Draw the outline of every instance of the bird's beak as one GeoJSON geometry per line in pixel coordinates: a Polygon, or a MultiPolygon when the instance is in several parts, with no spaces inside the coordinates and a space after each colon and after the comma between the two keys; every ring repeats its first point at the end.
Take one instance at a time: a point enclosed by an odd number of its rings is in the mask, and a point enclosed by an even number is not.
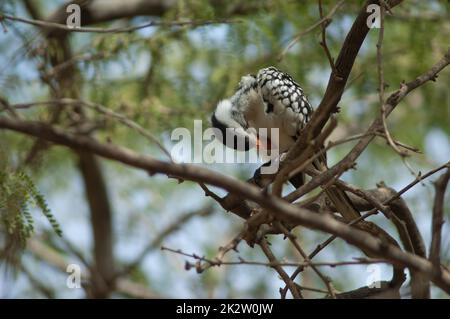
{"type": "Polygon", "coordinates": [[[270,150],[271,148],[272,147],[270,138],[266,137],[266,141],[264,142],[259,138],[259,134],[256,138],[256,148],[257,150],[261,149],[265,149],[270,150]]]}
{"type": "Polygon", "coordinates": [[[262,145],[261,141],[257,136],[256,143],[256,149],[259,150],[262,145]]]}

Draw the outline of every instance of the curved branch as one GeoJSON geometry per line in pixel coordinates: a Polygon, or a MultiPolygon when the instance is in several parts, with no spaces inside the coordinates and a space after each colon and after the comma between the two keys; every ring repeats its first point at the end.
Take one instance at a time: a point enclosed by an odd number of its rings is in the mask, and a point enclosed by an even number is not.
{"type": "Polygon", "coordinates": [[[435,268],[439,273],[440,269],[440,256],[441,238],[442,226],[444,222],[444,200],[445,194],[450,178],[450,164],[449,167],[445,173],[439,177],[435,184],[435,196],[433,208],[432,223],[432,239],[430,247],[430,252],[429,259],[433,264],[435,268]]]}
{"type": "Polygon", "coordinates": [[[295,222],[304,226],[330,233],[342,238],[351,244],[365,251],[369,251],[375,255],[381,255],[394,264],[402,265],[424,273],[430,275],[433,282],[450,294],[450,273],[444,269],[439,275],[433,271],[433,266],[428,260],[403,251],[393,245],[388,244],[373,236],[337,221],[328,215],[318,214],[306,209],[296,207],[285,201],[272,195],[261,192],[257,187],[216,172],[194,165],[169,163],[157,160],[152,157],[138,154],[128,149],[108,144],[103,144],[91,138],[84,136],[75,136],[41,123],[0,117],[0,128],[4,128],[43,138],[54,143],[63,145],[76,149],[87,150],[97,155],[123,163],[127,165],[145,170],[151,174],[160,173],[198,182],[202,182],[222,188],[232,193],[240,194],[241,196],[257,203],[262,207],[273,212],[278,218],[291,222],[295,222]]]}

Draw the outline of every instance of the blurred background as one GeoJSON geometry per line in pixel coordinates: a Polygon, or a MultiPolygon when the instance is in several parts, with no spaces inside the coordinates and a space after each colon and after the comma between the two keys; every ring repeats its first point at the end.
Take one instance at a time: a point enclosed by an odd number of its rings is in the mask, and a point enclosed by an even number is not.
{"type": "MultiPolygon", "coordinates": [[[[4,298],[165,297],[188,298],[278,298],[283,283],[272,269],[260,266],[223,266],[210,269],[201,274],[185,269],[186,257],[161,250],[163,246],[213,258],[219,249],[241,230],[243,223],[237,216],[225,212],[194,182],[179,182],[161,175],[150,176],[144,172],[62,147],[49,145],[17,133],[0,130],[0,168],[3,179],[0,236],[2,259],[0,278],[0,296],[4,298]],[[64,263],[80,265],[83,274],[89,273],[92,280],[83,279],[83,288],[69,288],[66,283],[69,274],[63,270],[64,263]],[[18,227],[7,223],[8,215],[25,210],[34,222],[34,231],[17,235],[18,227]],[[122,279],[122,288],[105,291],[97,281],[105,275],[122,279]],[[44,205],[56,221],[53,226],[43,213],[44,205]],[[26,196],[28,188],[35,188],[37,198],[26,196]],[[31,181],[23,182],[22,171],[31,181]]],[[[203,120],[204,128],[209,125],[209,117],[217,102],[233,92],[241,76],[271,65],[288,72],[303,88],[315,108],[321,101],[330,73],[329,63],[321,45],[321,27],[313,28],[287,49],[292,40],[320,20],[318,1],[230,1],[208,0],[150,1],[93,1],[82,1],[82,25],[105,28],[133,26],[151,21],[211,21],[207,25],[187,23],[181,26],[159,25],[125,33],[70,33],[51,31],[17,21],[3,20],[0,32],[0,97],[13,105],[52,100],[67,97],[97,103],[134,121],[153,134],[169,149],[175,144],[170,138],[172,130],[179,127],[193,128],[193,120],[203,120]],[[119,7],[146,2],[141,10],[119,7]]],[[[410,94],[388,118],[389,129],[395,138],[422,151],[403,160],[381,139],[376,139],[357,161],[357,169],[345,173],[342,179],[364,188],[374,188],[380,180],[399,191],[417,176],[450,160],[450,73],[446,70],[440,74],[438,81],[429,83],[410,94]]],[[[448,50],[450,34],[449,3],[443,0],[406,1],[386,16],[383,49],[386,92],[396,91],[402,81],[410,81],[433,65],[448,50]]],[[[364,132],[379,111],[376,48],[379,29],[371,29],[354,66],[347,89],[340,104],[339,124],[331,139],[335,140],[364,132]]],[[[19,112],[24,118],[52,123],[70,132],[85,130],[102,142],[110,142],[165,160],[165,155],[152,142],[112,117],[88,108],[84,111],[81,128],[72,123],[81,123],[72,112],[58,112],[54,105],[29,105],[19,112]]],[[[0,1],[0,13],[34,20],[58,21],[68,2],[55,0],[0,1]]],[[[404,195],[428,246],[430,242],[431,213],[436,175],[415,187],[404,195]]],[[[364,1],[344,1],[333,16],[327,31],[327,43],[333,57],[337,57],[344,39],[364,1]]],[[[338,290],[345,291],[366,285],[371,270],[364,266],[322,268],[338,290]]],[[[316,257],[314,261],[340,261],[362,256],[361,252],[340,240],[336,240],[316,257]]],[[[259,164],[197,164],[245,180],[252,176],[259,164]]],[[[298,227],[295,232],[308,253],[327,238],[326,234],[298,227]]],[[[269,238],[279,259],[296,260],[295,251],[279,236],[269,238]]],[[[229,253],[228,260],[236,260],[240,256],[248,260],[267,261],[260,250],[240,243],[239,253],[229,253]]],[[[446,222],[443,227],[442,264],[450,265],[450,228],[446,222]]],[[[306,270],[300,278],[301,285],[323,289],[324,285],[311,270],[306,270]]],[[[328,153],[329,164],[336,163],[354,144],[348,143],[335,148],[328,153]]],[[[380,216],[370,217],[397,239],[396,230],[380,216]]],[[[380,264],[380,280],[390,280],[391,268],[380,264]]],[[[322,1],[325,16],[339,1],[322,1]]],[[[432,297],[446,297],[438,288],[432,288],[432,297]]],[[[305,297],[324,297],[323,293],[306,291],[305,297]]],[[[447,193],[445,211],[448,222],[450,206],[447,193]]],[[[224,195],[223,191],[212,188],[217,194],[224,195]]]]}

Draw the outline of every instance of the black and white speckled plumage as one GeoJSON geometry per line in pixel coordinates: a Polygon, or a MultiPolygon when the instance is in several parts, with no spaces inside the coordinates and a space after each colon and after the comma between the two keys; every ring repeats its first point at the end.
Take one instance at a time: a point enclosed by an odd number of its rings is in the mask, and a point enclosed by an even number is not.
{"type": "Polygon", "coordinates": [[[289,114],[284,114],[297,123],[295,136],[300,130],[309,119],[313,110],[311,106],[303,92],[302,88],[293,80],[291,76],[273,67],[269,67],[260,70],[257,75],[257,82],[264,101],[267,106],[266,113],[275,112],[273,113],[280,114],[287,113],[289,114]],[[294,114],[291,115],[290,108],[294,114]]]}
{"type": "MultiPolygon", "coordinates": [[[[237,89],[233,96],[220,102],[217,107],[212,117],[213,125],[224,132],[225,128],[239,128],[246,140],[251,142],[257,131],[262,128],[279,128],[279,151],[284,152],[294,143],[300,131],[309,120],[313,110],[301,88],[289,75],[273,67],[260,69],[256,75],[247,75],[242,77],[237,89]]],[[[270,131],[267,137],[271,140],[270,131]]]]}

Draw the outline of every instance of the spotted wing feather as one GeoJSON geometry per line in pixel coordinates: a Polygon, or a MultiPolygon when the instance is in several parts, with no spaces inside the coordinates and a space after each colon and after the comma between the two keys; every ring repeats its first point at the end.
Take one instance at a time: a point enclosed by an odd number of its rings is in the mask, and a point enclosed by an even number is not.
{"type": "Polygon", "coordinates": [[[300,130],[309,120],[313,110],[311,106],[303,92],[302,88],[287,74],[273,67],[269,67],[260,70],[257,75],[257,82],[266,107],[266,113],[274,113],[274,116],[278,116],[282,117],[285,128],[289,130],[293,136],[297,136],[300,130]]]}

